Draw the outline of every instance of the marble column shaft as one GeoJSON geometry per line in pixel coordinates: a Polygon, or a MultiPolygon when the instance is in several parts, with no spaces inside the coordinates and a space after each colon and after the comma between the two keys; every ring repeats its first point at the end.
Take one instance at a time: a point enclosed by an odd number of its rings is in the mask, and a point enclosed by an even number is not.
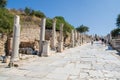
{"type": "Polygon", "coordinates": [[[56,50],[56,19],[53,19],[53,23],[52,36],[52,45],[51,46],[53,50],[56,50]]]}
{"type": "Polygon", "coordinates": [[[20,17],[16,15],[14,18],[14,23],[13,36],[13,40],[12,44],[13,42],[12,49],[12,53],[10,62],[15,62],[13,61],[19,60],[19,51],[20,37],[20,23],[19,25],[20,21],[20,17]]]}
{"type": "Polygon", "coordinates": [[[41,24],[40,28],[41,26],[40,33],[40,39],[39,48],[39,52],[42,53],[42,41],[46,40],[45,39],[45,28],[46,22],[46,18],[42,18],[41,20],[41,24]]]}
{"type": "Polygon", "coordinates": [[[59,43],[58,47],[59,45],[58,49],[59,47],[58,52],[62,52],[63,50],[63,28],[64,24],[62,22],[60,25],[60,34],[59,43]]]}
{"type": "Polygon", "coordinates": [[[72,30],[71,38],[72,46],[73,48],[75,44],[73,43],[75,42],[74,39],[75,41],[74,36],[74,30],[72,30]]]}
{"type": "Polygon", "coordinates": [[[77,32],[78,31],[74,30],[75,42],[77,41],[77,32]]]}

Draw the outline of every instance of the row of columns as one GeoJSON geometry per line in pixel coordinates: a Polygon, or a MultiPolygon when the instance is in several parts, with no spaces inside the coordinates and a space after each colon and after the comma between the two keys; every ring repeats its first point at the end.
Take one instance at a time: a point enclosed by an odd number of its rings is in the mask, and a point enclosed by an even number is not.
{"type": "MultiPolygon", "coordinates": [[[[11,57],[9,66],[13,66],[14,61],[19,60],[19,52],[20,36],[20,17],[16,15],[14,19],[14,26],[13,35],[14,33],[13,38],[13,46],[12,50],[13,48],[12,52],[13,50],[11,57]]],[[[42,56],[48,56],[50,52],[50,41],[46,41],[45,38],[45,30],[46,22],[46,18],[42,18],[41,21],[40,35],[39,48],[39,54],[37,55],[42,56]]],[[[56,34],[56,19],[53,19],[53,23],[52,36],[52,44],[51,46],[52,50],[56,50],[56,47],[58,47],[58,52],[62,52],[63,50],[63,28],[64,24],[62,22],[60,25],[60,33],[59,42],[57,46],[56,43],[57,39],[56,34]]],[[[78,43],[81,44],[81,38],[83,40],[83,35],[82,38],[80,34],[80,32],[79,34],[76,30],[72,30],[71,41],[71,47],[73,47],[77,46],[78,43]]],[[[83,42],[82,40],[82,44],[83,42]]]]}
{"type": "Polygon", "coordinates": [[[91,39],[93,39],[88,36],[89,35],[81,34],[75,30],[72,30],[71,35],[71,47],[73,47],[84,44],[85,43],[91,42],[91,39]]]}
{"type": "MultiPolygon", "coordinates": [[[[39,48],[40,46],[39,51],[39,55],[44,56],[48,56],[50,52],[49,48],[50,50],[49,46],[50,42],[45,40],[45,28],[46,22],[46,18],[43,18],[41,21],[41,28],[40,32],[41,30],[40,35],[40,43],[39,48]],[[44,50],[44,48],[45,48],[45,49],[44,50]]],[[[52,43],[51,48],[52,46],[52,50],[56,50],[56,19],[53,19],[53,24],[52,37],[52,43]]],[[[60,36],[59,41],[58,52],[62,52],[63,50],[63,24],[60,24],[60,36]]]]}

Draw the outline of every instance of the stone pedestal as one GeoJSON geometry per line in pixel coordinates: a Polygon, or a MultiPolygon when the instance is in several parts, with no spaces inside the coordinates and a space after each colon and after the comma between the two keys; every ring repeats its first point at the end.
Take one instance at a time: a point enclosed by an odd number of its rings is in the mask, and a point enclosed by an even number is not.
{"type": "Polygon", "coordinates": [[[63,50],[63,42],[60,42],[58,48],[58,52],[62,52],[63,50]]]}
{"type": "Polygon", "coordinates": [[[50,54],[51,56],[50,49],[50,41],[42,41],[43,48],[41,56],[48,57],[50,54]]]}

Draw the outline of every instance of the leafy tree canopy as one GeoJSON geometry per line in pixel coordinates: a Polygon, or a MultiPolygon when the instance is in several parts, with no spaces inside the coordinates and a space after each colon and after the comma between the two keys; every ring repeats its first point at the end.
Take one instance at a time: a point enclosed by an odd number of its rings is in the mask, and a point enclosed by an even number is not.
{"type": "Polygon", "coordinates": [[[52,29],[52,23],[53,23],[51,18],[47,18],[46,21],[46,29],[52,29]]]}
{"type": "Polygon", "coordinates": [[[27,14],[25,15],[30,15],[32,11],[32,9],[27,7],[25,7],[24,12],[27,14]]]}
{"type": "Polygon", "coordinates": [[[1,33],[5,33],[10,34],[11,33],[13,29],[12,30],[13,26],[13,15],[9,13],[9,11],[8,10],[4,8],[0,8],[0,31],[1,33]]]}
{"type": "Polygon", "coordinates": [[[7,0],[0,0],[0,8],[4,8],[7,4],[7,0]]]}
{"type": "Polygon", "coordinates": [[[120,14],[119,14],[116,20],[116,24],[119,29],[120,27],[120,14]]]}
{"type": "Polygon", "coordinates": [[[81,33],[84,33],[89,31],[89,27],[82,25],[78,27],[77,26],[76,30],[81,33]]]}
{"type": "MultiPolygon", "coordinates": [[[[70,34],[72,29],[74,29],[74,27],[66,21],[65,21],[64,17],[60,16],[55,16],[57,17],[53,17],[57,20],[56,23],[56,30],[59,31],[60,29],[60,24],[63,23],[64,24],[63,31],[65,37],[66,35],[66,37],[70,34]]],[[[47,29],[52,29],[52,25],[53,23],[52,19],[48,18],[47,17],[46,26],[47,29]]]]}
{"type": "Polygon", "coordinates": [[[117,29],[113,29],[111,32],[112,36],[115,37],[120,34],[120,28],[115,28],[117,29]]]}
{"type": "Polygon", "coordinates": [[[24,10],[24,11],[26,14],[27,15],[32,15],[33,17],[33,15],[40,18],[46,17],[44,13],[43,12],[34,10],[28,7],[27,6],[24,10]]]}

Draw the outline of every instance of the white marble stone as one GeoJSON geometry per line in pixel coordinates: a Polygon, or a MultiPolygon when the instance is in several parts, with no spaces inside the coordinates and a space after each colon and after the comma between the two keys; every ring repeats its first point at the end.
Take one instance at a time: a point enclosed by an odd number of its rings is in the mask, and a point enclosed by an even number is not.
{"type": "Polygon", "coordinates": [[[58,46],[58,52],[62,52],[63,50],[63,28],[64,24],[62,22],[60,25],[60,36],[58,46]]]}
{"type": "Polygon", "coordinates": [[[56,19],[53,19],[53,23],[52,34],[51,46],[53,50],[56,50],[56,38],[57,40],[56,33],[56,19]]]}
{"type": "Polygon", "coordinates": [[[71,47],[74,47],[75,43],[74,31],[75,30],[72,30],[71,37],[71,47]]]}
{"type": "MultiPolygon", "coordinates": [[[[40,80],[119,80],[120,78],[120,67],[119,63],[120,61],[120,57],[117,57],[112,54],[107,49],[106,51],[106,47],[98,43],[93,45],[89,44],[85,44],[81,46],[73,48],[63,51],[63,53],[62,54],[58,53],[54,55],[47,57],[40,57],[42,58],[37,57],[26,60],[23,61],[19,63],[20,65],[20,67],[16,68],[6,68],[2,67],[0,70],[0,76],[1,78],[0,79],[7,80],[14,80],[16,79],[21,80],[25,79],[26,80],[33,80],[31,79],[40,80]],[[8,78],[3,78],[6,77],[8,78]]],[[[111,52],[115,54],[117,52],[115,51],[111,52]]]]}
{"type": "Polygon", "coordinates": [[[40,39],[39,43],[40,41],[39,46],[39,52],[42,53],[42,49],[43,45],[42,47],[42,41],[46,40],[45,39],[45,30],[46,22],[46,18],[42,18],[41,20],[40,33],[40,39]]]}
{"type": "Polygon", "coordinates": [[[43,42],[42,47],[43,45],[42,55],[40,56],[44,56],[47,57],[51,55],[50,50],[50,41],[43,41],[42,44],[43,42]]]}
{"type": "Polygon", "coordinates": [[[20,37],[20,18],[17,14],[14,18],[14,23],[13,36],[13,40],[12,44],[13,42],[12,49],[12,53],[10,61],[10,63],[14,63],[12,62],[19,60],[19,51],[20,37]]]}

